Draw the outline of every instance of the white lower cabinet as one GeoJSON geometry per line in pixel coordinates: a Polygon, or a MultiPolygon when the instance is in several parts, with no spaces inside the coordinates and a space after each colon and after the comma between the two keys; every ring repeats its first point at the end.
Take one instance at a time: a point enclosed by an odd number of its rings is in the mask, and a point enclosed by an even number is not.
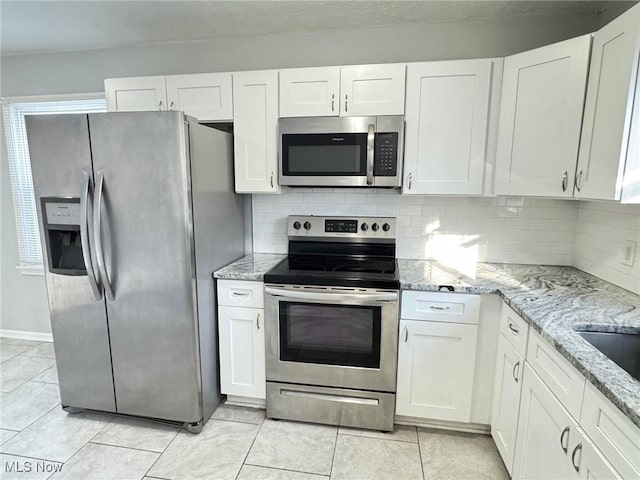
{"type": "Polygon", "coordinates": [[[508,472],[512,472],[515,445],[522,384],[522,375],[524,368],[524,360],[503,334],[500,333],[498,343],[491,423],[491,434],[508,472]]]}
{"type": "Polygon", "coordinates": [[[568,480],[579,478],[571,462],[571,453],[570,446],[574,441],[574,437],[577,433],[578,425],[529,365],[525,362],[524,378],[517,433],[517,439],[512,476],[513,479],[568,480]]]}
{"type": "Polygon", "coordinates": [[[219,306],[219,345],[221,390],[223,394],[265,399],[266,395],[264,315],[264,308],[254,308],[219,306]]]}
{"type": "Polygon", "coordinates": [[[401,320],[398,356],[398,372],[396,402],[396,414],[401,415],[448,421],[469,422],[470,418],[476,347],[477,325],[413,320],[401,320]]]}
{"type": "Polygon", "coordinates": [[[592,443],[582,429],[578,429],[575,436],[575,439],[569,452],[571,455],[571,463],[579,479],[590,480],[609,480],[611,479],[620,480],[624,479],[605,458],[601,451],[592,443]]]}

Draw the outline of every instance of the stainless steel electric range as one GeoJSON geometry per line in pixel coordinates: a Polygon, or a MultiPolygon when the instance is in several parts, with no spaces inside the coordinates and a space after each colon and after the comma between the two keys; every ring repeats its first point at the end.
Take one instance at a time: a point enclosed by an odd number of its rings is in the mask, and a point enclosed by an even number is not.
{"type": "Polygon", "coordinates": [[[395,218],[292,216],[288,218],[289,256],[265,275],[265,311],[267,402],[267,417],[392,431],[395,405],[397,358],[399,282],[395,251],[396,225],[395,218]]]}

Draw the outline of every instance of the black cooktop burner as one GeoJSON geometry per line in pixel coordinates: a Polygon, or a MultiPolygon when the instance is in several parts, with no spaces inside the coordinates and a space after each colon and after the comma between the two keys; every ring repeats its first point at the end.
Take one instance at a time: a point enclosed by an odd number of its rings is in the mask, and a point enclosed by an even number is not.
{"type": "Polygon", "coordinates": [[[322,242],[304,242],[290,241],[288,257],[271,269],[264,277],[265,283],[303,285],[342,286],[354,287],[399,289],[399,283],[395,253],[395,245],[389,244],[322,242]]]}

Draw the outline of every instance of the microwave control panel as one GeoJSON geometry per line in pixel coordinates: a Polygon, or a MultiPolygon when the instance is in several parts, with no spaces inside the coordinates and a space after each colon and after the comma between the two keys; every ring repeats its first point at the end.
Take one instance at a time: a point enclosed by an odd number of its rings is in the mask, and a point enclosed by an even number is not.
{"type": "Polygon", "coordinates": [[[383,132],[375,134],[374,157],[374,176],[397,176],[398,137],[398,132],[385,133],[383,132]]]}

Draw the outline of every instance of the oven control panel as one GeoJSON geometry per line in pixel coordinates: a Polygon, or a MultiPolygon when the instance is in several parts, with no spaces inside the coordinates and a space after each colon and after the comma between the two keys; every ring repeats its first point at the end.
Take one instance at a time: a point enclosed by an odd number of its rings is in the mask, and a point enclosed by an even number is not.
{"type": "Polygon", "coordinates": [[[379,239],[395,240],[396,236],[396,219],[392,217],[365,217],[313,216],[288,216],[288,237],[314,237],[327,239],[344,237],[348,238],[379,239]]]}

